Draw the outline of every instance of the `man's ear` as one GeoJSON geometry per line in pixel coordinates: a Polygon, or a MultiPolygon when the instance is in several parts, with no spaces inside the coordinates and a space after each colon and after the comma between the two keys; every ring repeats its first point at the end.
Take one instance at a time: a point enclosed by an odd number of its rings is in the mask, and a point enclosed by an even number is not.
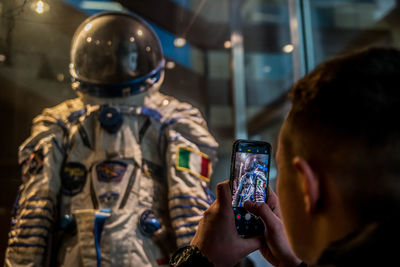
{"type": "Polygon", "coordinates": [[[292,163],[297,173],[297,177],[301,178],[300,182],[302,193],[304,198],[305,210],[307,213],[311,213],[315,212],[318,201],[320,197],[320,191],[319,182],[318,178],[313,170],[307,161],[300,157],[297,156],[293,158],[292,163]]]}

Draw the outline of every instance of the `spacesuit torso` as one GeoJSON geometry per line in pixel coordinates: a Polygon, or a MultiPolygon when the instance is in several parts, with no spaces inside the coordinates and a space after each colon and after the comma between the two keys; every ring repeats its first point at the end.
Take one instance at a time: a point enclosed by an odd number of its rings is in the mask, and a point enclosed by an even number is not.
{"type": "Polygon", "coordinates": [[[207,130],[206,124],[199,111],[188,104],[180,102],[155,90],[150,90],[119,102],[113,101],[103,102],[83,97],[66,101],[55,107],[47,109],[33,121],[32,135],[20,146],[19,159],[23,173],[23,181],[15,207],[6,255],[6,266],[53,264],[52,255],[57,255],[56,264],[68,266],[156,266],[167,264],[168,250],[190,243],[202,214],[213,201],[207,186],[216,157],[217,143],[207,130]]]}
{"type": "Polygon", "coordinates": [[[239,207],[243,207],[245,201],[252,201],[265,202],[266,195],[265,190],[265,186],[267,182],[267,179],[265,171],[265,167],[258,165],[256,165],[254,169],[249,171],[242,175],[233,203],[233,205],[239,207]]]}

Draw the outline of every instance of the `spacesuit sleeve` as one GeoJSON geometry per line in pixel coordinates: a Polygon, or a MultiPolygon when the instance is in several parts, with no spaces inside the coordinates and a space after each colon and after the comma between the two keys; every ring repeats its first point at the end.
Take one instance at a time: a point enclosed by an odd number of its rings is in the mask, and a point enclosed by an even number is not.
{"type": "Polygon", "coordinates": [[[181,114],[164,123],[164,127],[168,128],[166,132],[167,146],[168,186],[168,204],[172,226],[175,232],[178,247],[189,244],[197,229],[198,223],[204,212],[214,200],[211,192],[207,186],[210,180],[213,166],[216,162],[216,152],[218,144],[209,132],[205,122],[200,113],[196,109],[192,109],[185,114],[181,114]]]}
{"type": "Polygon", "coordinates": [[[19,162],[21,166],[22,176],[22,182],[14,206],[5,259],[5,266],[42,266],[46,260],[45,256],[49,251],[48,243],[51,237],[51,232],[53,228],[57,199],[56,197],[60,187],[60,181],[59,176],[63,155],[61,146],[63,138],[63,133],[62,129],[51,121],[42,120],[40,116],[35,119],[32,134],[19,149],[19,162]]]}

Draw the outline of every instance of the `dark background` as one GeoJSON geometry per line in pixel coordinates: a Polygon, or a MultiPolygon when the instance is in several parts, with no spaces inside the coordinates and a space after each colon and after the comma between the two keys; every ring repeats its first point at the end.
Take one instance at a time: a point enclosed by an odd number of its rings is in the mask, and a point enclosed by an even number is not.
{"type": "MultiPolygon", "coordinates": [[[[50,9],[42,14],[35,13],[34,6],[37,0],[0,0],[0,124],[2,128],[0,142],[0,264],[3,264],[12,207],[20,180],[20,172],[17,160],[17,148],[29,136],[32,119],[44,109],[76,96],[70,87],[70,77],[68,71],[71,38],[78,25],[91,14],[106,10],[121,10],[133,12],[145,18],[154,27],[161,40],[168,62],[165,82],[161,91],[191,103],[200,109],[206,118],[210,129],[220,144],[218,164],[215,169],[211,185],[213,190],[217,182],[228,178],[232,143],[234,139],[231,70],[230,48],[224,45],[230,40],[231,0],[151,0],[141,1],[121,0],[115,1],[47,0],[50,9]],[[173,39],[184,34],[188,44],[182,48],[173,47],[173,39]]],[[[288,107],[286,93],[293,81],[292,53],[283,50],[284,46],[290,44],[289,9],[287,0],[243,0],[240,9],[240,17],[244,42],[245,61],[247,126],[250,138],[267,140],[275,149],[278,131],[288,107]]],[[[399,24],[400,20],[398,0],[311,0],[310,11],[312,34],[307,41],[314,44],[314,58],[316,63],[335,55],[371,45],[392,45],[398,47],[400,39],[399,24]]],[[[276,175],[276,170],[273,163],[271,169],[272,186],[276,175]]]]}

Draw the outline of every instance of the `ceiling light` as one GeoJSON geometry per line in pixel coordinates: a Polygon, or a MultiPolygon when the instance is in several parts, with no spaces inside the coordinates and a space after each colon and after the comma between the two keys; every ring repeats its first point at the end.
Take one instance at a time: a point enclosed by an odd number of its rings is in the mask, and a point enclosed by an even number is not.
{"type": "Polygon", "coordinates": [[[271,72],[272,68],[271,66],[267,65],[265,66],[264,66],[262,70],[263,70],[264,73],[268,73],[271,72]]]}
{"type": "Polygon", "coordinates": [[[45,12],[49,10],[49,4],[48,4],[43,0],[36,0],[38,1],[34,1],[31,6],[32,10],[39,14],[43,14],[45,12]]]}
{"type": "Polygon", "coordinates": [[[174,45],[177,47],[183,47],[186,43],[186,39],[182,37],[177,37],[174,41],[174,45]]]}
{"type": "Polygon", "coordinates": [[[175,62],[173,61],[168,61],[166,64],[166,68],[168,69],[172,69],[175,68],[175,62]]]}
{"type": "Polygon", "coordinates": [[[56,77],[59,82],[60,82],[64,81],[64,77],[65,79],[64,74],[60,73],[56,75],[58,76],[56,77]]]}
{"type": "Polygon", "coordinates": [[[227,49],[231,48],[231,42],[228,40],[224,42],[224,47],[227,49]]]}
{"type": "Polygon", "coordinates": [[[283,45],[282,51],[286,53],[290,53],[294,50],[294,46],[292,44],[288,44],[284,46],[283,45]]]}

